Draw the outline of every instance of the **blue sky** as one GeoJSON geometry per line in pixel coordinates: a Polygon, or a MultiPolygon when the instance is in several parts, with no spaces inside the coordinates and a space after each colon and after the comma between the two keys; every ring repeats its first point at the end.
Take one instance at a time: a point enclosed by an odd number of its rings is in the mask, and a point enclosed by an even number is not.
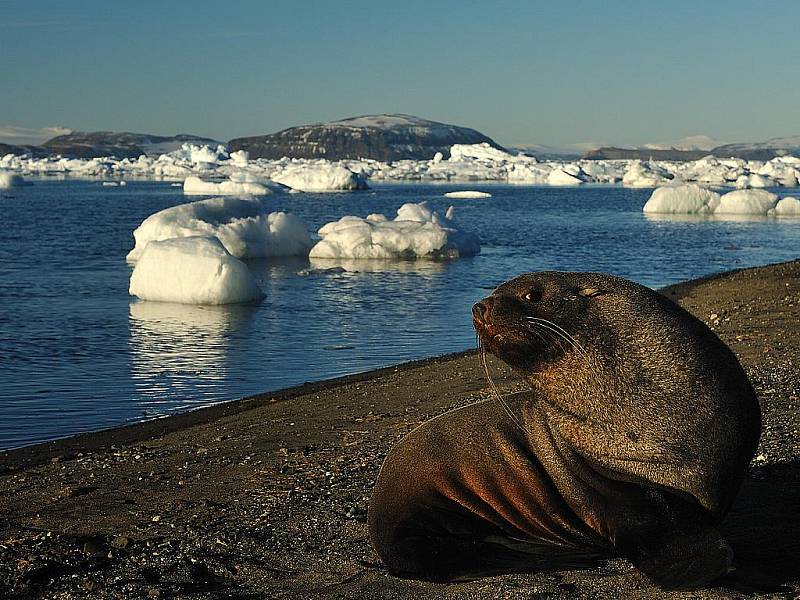
{"type": "Polygon", "coordinates": [[[668,140],[702,132],[725,141],[747,141],[800,133],[800,2],[546,2],[344,1],[228,2],[62,2],[0,1],[0,125],[35,127],[62,125],[79,130],[112,129],[166,134],[188,132],[223,139],[271,132],[294,125],[363,114],[401,112],[477,128],[502,143],[560,144],[589,141],[629,144],[668,140]]]}

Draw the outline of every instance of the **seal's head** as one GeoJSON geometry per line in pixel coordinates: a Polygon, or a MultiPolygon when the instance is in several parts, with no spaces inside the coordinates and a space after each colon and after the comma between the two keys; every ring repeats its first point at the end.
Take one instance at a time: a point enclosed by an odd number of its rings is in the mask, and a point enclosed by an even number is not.
{"type": "Polygon", "coordinates": [[[527,373],[539,371],[565,357],[568,352],[581,353],[585,351],[584,346],[598,344],[598,318],[603,306],[596,306],[601,297],[609,293],[614,286],[607,276],[593,273],[581,274],[545,272],[521,275],[499,286],[491,295],[475,304],[472,309],[473,323],[483,346],[511,366],[527,373]]]}

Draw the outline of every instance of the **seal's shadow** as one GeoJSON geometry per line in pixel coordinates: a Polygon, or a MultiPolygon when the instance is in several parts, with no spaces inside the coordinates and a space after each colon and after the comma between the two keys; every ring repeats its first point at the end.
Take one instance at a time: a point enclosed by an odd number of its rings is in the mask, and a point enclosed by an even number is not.
{"type": "Polygon", "coordinates": [[[750,473],[744,481],[740,492],[731,511],[722,524],[722,532],[731,544],[735,554],[734,564],[737,569],[727,577],[731,585],[751,591],[774,591],[785,590],[785,584],[800,579],[800,460],[788,463],[767,466],[750,473]]]}

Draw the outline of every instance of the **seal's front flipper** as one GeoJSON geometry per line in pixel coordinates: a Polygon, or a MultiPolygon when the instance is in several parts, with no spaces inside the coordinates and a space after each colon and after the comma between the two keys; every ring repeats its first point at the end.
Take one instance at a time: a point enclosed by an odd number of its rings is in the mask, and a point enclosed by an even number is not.
{"type": "Polygon", "coordinates": [[[693,589],[705,586],[729,572],[733,556],[732,549],[718,531],[708,511],[696,504],[660,491],[651,490],[646,493],[651,503],[645,519],[636,519],[636,512],[629,507],[624,517],[615,520],[615,545],[620,552],[631,560],[637,568],[664,589],[693,589]]]}

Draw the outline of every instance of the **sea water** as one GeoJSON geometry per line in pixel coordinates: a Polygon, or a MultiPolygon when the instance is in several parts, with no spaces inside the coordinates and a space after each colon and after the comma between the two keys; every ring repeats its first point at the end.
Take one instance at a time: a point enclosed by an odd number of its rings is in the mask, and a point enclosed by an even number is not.
{"type": "Polygon", "coordinates": [[[484,244],[480,256],[446,262],[415,261],[310,264],[306,259],[261,260],[248,262],[267,298],[258,305],[204,307],[140,301],[127,295],[131,268],[124,258],[133,245],[132,231],[151,213],[189,200],[167,182],[131,181],[124,187],[105,187],[98,181],[39,181],[32,186],[0,192],[3,222],[0,232],[0,448],[9,448],[164,415],[293,385],[473,347],[470,306],[501,282],[521,272],[548,269],[609,271],[655,288],[715,272],[797,258],[800,235],[799,219],[749,218],[730,220],[644,215],[641,209],[652,190],[614,187],[555,188],[490,185],[388,185],[357,193],[319,194],[274,194],[263,199],[270,209],[294,212],[315,229],[344,215],[383,213],[391,218],[402,203],[425,201],[441,212],[453,204],[459,225],[478,234],[484,244]],[[462,189],[490,191],[491,199],[447,199],[442,193],[462,189]]]}

